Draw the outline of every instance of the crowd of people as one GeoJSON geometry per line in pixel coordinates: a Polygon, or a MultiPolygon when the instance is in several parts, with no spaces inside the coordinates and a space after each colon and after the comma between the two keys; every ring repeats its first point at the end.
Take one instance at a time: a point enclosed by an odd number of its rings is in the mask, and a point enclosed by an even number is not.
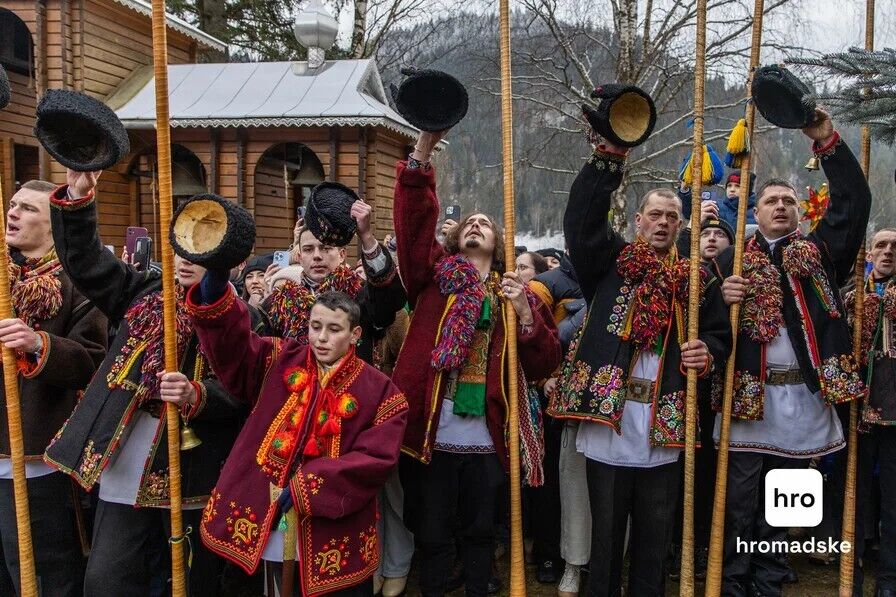
{"type": "MultiPolygon", "coordinates": [[[[17,354],[34,552],[42,596],[164,595],[169,591],[170,491],[165,406],[179,408],[182,426],[202,442],[182,452],[180,485],[190,553],[189,595],[221,595],[224,568],[263,575],[265,594],[402,595],[440,596],[461,587],[471,597],[502,590],[494,563],[507,544],[509,475],[508,412],[512,400],[518,407],[527,558],[539,583],[555,585],[560,596],[659,596],[680,566],[686,371],[698,373],[699,442],[696,463],[696,577],[706,575],[714,486],[727,483],[722,594],[729,596],[781,595],[783,584],[796,580],[784,553],[743,553],[737,542],[785,540],[787,529],[764,520],[764,474],[770,470],[826,466],[832,495],[843,493],[848,402],[861,399],[854,595],[862,595],[866,537],[880,544],[875,596],[896,597],[896,326],[896,228],[880,228],[870,239],[860,363],[852,355],[850,278],[868,223],[872,196],[859,164],[822,109],[804,130],[830,184],[830,206],[813,231],[800,230],[798,192],[788,180],[729,174],[724,195],[704,194],[697,203],[686,187],[653,189],[639,199],[629,242],[609,222],[611,198],[621,183],[629,149],[593,134],[591,154],[572,184],[564,218],[565,248],[532,251],[520,246],[515,264],[505,262],[500,221],[481,212],[442,222],[431,155],[445,133],[421,132],[411,154],[397,164],[393,236],[378,241],[373,234],[371,207],[360,199],[352,207],[360,258],[349,264],[345,247],[331,245],[298,221],[288,267],[257,254],[230,272],[175,258],[178,371],[164,370],[162,274],[158,268],[139,269],[104,248],[97,229],[97,173],[68,171],[66,185],[25,182],[9,202],[6,230],[15,318],[0,321],[0,342],[17,354]],[[728,308],[739,303],[728,477],[718,478],[715,464],[724,376],[733,341],[728,308]],[[742,274],[734,275],[735,220],[741,184],[749,184],[751,237],[746,241],[742,274]],[[689,288],[690,235],[700,235],[700,288],[689,288]],[[686,339],[689,293],[699,292],[699,339],[686,339]],[[519,392],[509,395],[508,336],[517,340],[519,392]],[[700,210],[700,231],[691,231],[686,219],[692,207],[700,210]],[[407,580],[415,558],[417,582],[407,580]]],[[[18,594],[19,568],[10,461],[0,456],[0,595],[18,594]]],[[[8,437],[0,433],[0,454],[9,454],[8,437]]]]}

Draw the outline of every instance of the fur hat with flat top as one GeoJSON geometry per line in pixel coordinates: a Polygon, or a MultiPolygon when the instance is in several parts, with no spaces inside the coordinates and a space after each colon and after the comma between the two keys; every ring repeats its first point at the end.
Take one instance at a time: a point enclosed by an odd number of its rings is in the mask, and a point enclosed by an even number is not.
{"type": "Polygon", "coordinates": [[[656,122],[656,109],[652,98],[640,88],[632,85],[612,84],[599,85],[591,94],[591,98],[599,100],[596,108],[584,103],[582,109],[589,124],[594,131],[614,144],[623,147],[634,147],[646,141],[652,132],[656,122]]]}
{"type": "Polygon", "coordinates": [[[214,194],[199,194],[185,201],[179,206],[172,218],[169,239],[176,254],[189,261],[210,270],[222,271],[229,270],[243,262],[251,253],[255,244],[256,230],[255,223],[250,213],[237,203],[214,194]]]}

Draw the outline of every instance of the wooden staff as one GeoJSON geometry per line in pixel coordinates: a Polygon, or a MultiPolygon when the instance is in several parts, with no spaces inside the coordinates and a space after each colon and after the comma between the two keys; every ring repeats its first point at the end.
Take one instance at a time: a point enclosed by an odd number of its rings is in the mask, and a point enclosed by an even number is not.
{"type": "MultiPolygon", "coordinates": [[[[687,369],[686,415],[685,422],[684,515],[682,531],[682,550],[680,576],[680,595],[690,597],[694,595],[694,478],[697,419],[697,392],[698,372],[693,369],[687,369]]],[[[700,199],[702,190],[702,168],[704,149],[704,101],[707,0],[697,0],[695,80],[692,173],[692,198],[700,199]]],[[[688,342],[698,341],[699,325],[699,307],[701,291],[700,269],[701,265],[700,247],[701,213],[697,203],[692,203],[691,222],[688,310],[688,342]]]]}
{"type": "MultiPolygon", "coordinates": [[[[848,444],[842,523],[842,542],[855,546],[856,489],[858,440],[857,433],[859,400],[854,400],[850,403],[849,414],[848,444]]],[[[853,322],[853,349],[856,365],[860,366],[863,358],[861,340],[864,315],[865,267],[865,243],[863,240],[856,258],[855,269],[855,308],[853,322]]],[[[839,596],[844,597],[851,597],[853,591],[855,558],[854,549],[841,554],[839,576],[839,596]]],[[[865,50],[873,51],[874,43],[874,30],[875,0],[866,0],[865,50]]],[[[867,179],[870,173],[870,132],[867,125],[861,127],[861,149],[860,160],[863,171],[867,179]]]]}
{"type": "MultiPolygon", "coordinates": [[[[507,349],[508,382],[507,386],[509,429],[510,491],[511,502],[510,519],[511,549],[510,554],[510,596],[526,596],[525,569],[522,527],[520,457],[519,417],[518,402],[519,391],[517,343],[516,329],[517,325],[516,313],[509,301],[505,301],[507,349]]],[[[512,126],[512,105],[509,0],[499,0],[500,22],[500,58],[503,177],[504,221],[505,233],[504,242],[506,267],[510,268],[515,261],[515,236],[514,177],[512,126]]]]}
{"type": "MultiPolygon", "coordinates": [[[[14,498],[17,526],[17,534],[20,580],[20,590],[22,597],[34,597],[38,594],[31,532],[29,503],[28,499],[20,399],[18,388],[18,371],[15,351],[4,345],[2,349],[3,370],[13,482],[14,498]]],[[[7,319],[14,317],[10,296],[9,259],[5,234],[6,225],[4,211],[0,208],[0,279],[0,318],[7,319]]],[[[0,180],[0,199],[4,196],[0,180]]]]}
{"type": "MultiPolygon", "coordinates": [[[[730,321],[732,328],[732,349],[726,365],[724,391],[722,405],[718,458],[705,595],[709,597],[720,596],[722,572],[730,429],[737,341],[741,307],[739,302],[730,307],[730,321]]],[[[742,276],[746,218],[750,187],[749,183],[752,158],[752,151],[744,156],[741,167],[741,181],[745,181],[740,187],[733,267],[733,275],[742,276]]],[[[746,88],[749,97],[754,73],[759,64],[764,6],[764,0],[755,0],[754,9],[749,73],[746,88]]],[[[753,147],[752,140],[755,116],[755,105],[749,101],[745,117],[749,147],[753,147]]]]}
{"type": "MultiPolygon", "coordinates": [[[[172,212],[172,191],[168,94],[166,20],[165,0],[152,0],[152,22],[155,87],[158,177],[159,181],[160,227],[163,239],[169,228],[172,212]]],[[[183,546],[184,541],[182,517],[180,454],[180,413],[176,406],[170,403],[166,407],[170,499],[172,574],[172,596],[183,597],[186,593],[183,546]]],[[[173,251],[171,243],[161,242],[165,364],[165,371],[178,371],[175,310],[176,305],[173,251]]]]}

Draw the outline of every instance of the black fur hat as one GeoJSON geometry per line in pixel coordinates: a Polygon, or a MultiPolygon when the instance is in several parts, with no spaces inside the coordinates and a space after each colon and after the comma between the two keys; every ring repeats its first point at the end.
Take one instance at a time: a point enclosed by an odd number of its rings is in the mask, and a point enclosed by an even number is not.
{"type": "Polygon", "coordinates": [[[128,136],[121,122],[112,110],[100,101],[82,93],[66,90],[51,89],[46,91],[38,105],[34,134],[50,155],[63,165],[77,171],[94,171],[106,169],[116,164],[130,151],[128,136]]]}
{"type": "Polygon", "coordinates": [[[403,68],[400,72],[407,77],[399,87],[390,85],[391,94],[397,110],[412,125],[424,131],[439,131],[450,129],[463,119],[468,109],[468,94],[464,86],[454,77],[444,72],[436,70],[418,70],[411,68],[403,68]]]}
{"type": "Polygon", "coordinates": [[[583,113],[594,131],[617,146],[633,147],[644,143],[652,132],[656,122],[656,109],[652,98],[640,88],[632,85],[606,84],[597,87],[591,94],[591,98],[600,100],[596,109],[587,104],[582,105],[583,113]]]}
{"type": "Polygon", "coordinates": [[[10,102],[11,97],[10,84],[5,70],[1,64],[0,66],[0,110],[4,109],[10,102]]]}
{"type": "Polygon", "coordinates": [[[211,270],[229,270],[243,262],[252,252],[256,236],[255,223],[250,213],[235,202],[214,194],[198,194],[183,202],[172,217],[169,239],[176,254],[191,262],[211,270]]]}
{"type": "Polygon", "coordinates": [[[816,105],[810,88],[785,67],[777,65],[771,65],[758,68],[754,75],[751,88],[752,99],[756,108],[768,122],[782,128],[795,129],[805,128],[813,122],[816,105]]]}
{"type": "Polygon", "coordinates": [[[336,246],[346,246],[355,234],[357,229],[357,223],[350,213],[353,203],[359,199],[358,195],[353,190],[346,186],[335,182],[323,182],[314,187],[309,198],[305,215],[305,223],[309,230],[320,242],[336,246]]]}

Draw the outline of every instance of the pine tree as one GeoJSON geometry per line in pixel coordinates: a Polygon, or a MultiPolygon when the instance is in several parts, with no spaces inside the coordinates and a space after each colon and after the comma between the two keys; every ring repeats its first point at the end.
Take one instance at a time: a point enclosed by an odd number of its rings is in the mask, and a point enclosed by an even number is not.
{"type": "Polygon", "coordinates": [[[836,92],[818,94],[815,98],[832,111],[832,116],[838,121],[859,125],[868,125],[872,139],[891,145],[896,141],[896,49],[890,48],[878,51],[870,51],[851,47],[848,52],[828,54],[818,59],[798,58],[789,61],[797,63],[822,68],[829,74],[842,78],[845,84],[836,92]]]}

